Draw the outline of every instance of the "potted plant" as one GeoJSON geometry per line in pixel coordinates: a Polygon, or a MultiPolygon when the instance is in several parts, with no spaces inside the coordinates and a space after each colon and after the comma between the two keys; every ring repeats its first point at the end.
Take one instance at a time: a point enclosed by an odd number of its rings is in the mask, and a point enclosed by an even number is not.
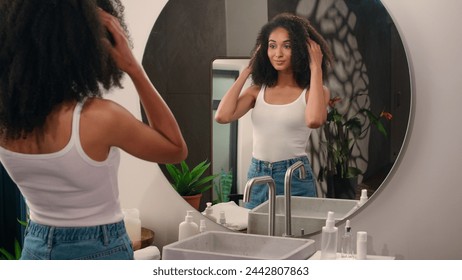
{"type": "Polygon", "coordinates": [[[171,183],[174,189],[187,201],[195,208],[198,209],[202,193],[208,190],[213,186],[211,181],[218,175],[203,176],[205,171],[209,168],[210,164],[205,160],[197,165],[191,169],[184,160],[180,164],[180,168],[172,164],[166,164],[166,168],[171,178],[171,183]]]}
{"type": "MultiPolygon", "coordinates": [[[[328,197],[347,198],[355,198],[354,189],[357,183],[357,176],[364,173],[354,165],[354,159],[353,152],[358,143],[367,133],[373,125],[382,135],[387,136],[387,131],[380,119],[391,120],[392,116],[389,112],[383,111],[377,115],[367,108],[359,108],[352,114],[349,109],[342,113],[336,106],[342,101],[340,97],[333,97],[329,102],[329,110],[326,122],[322,128],[321,136],[321,143],[324,144],[326,157],[325,166],[321,166],[318,176],[319,181],[326,179],[328,186],[328,197]],[[336,188],[338,192],[346,192],[347,194],[340,195],[331,194],[336,192],[331,189],[336,188]],[[338,191],[339,187],[344,189],[338,191]]],[[[358,98],[367,98],[367,95],[359,93],[352,96],[349,100],[350,104],[358,98]]]]}
{"type": "Polygon", "coordinates": [[[217,199],[213,201],[215,205],[216,204],[219,203],[228,202],[230,199],[229,194],[230,196],[233,179],[233,177],[232,170],[231,170],[227,172],[223,170],[221,170],[221,172],[219,176],[214,182],[214,189],[216,193],[217,197],[217,199]]]}

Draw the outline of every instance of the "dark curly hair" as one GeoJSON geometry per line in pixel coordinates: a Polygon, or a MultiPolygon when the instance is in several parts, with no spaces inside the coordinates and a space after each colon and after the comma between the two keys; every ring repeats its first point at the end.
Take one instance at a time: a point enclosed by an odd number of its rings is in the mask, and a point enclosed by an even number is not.
{"type": "Polygon", "coordinates": [[[267,55],[269,36],[275,29],[281,27],[287,30],[289,34],[292,55],[291,62],[295,79],[297,83],[300,87],[304,88],[310,85],[310,77],[311,73],[309,65],[310,60],[307,45],[308,38],[310,38],[320,45],[323,55],[322,68],[323,76],[326,76],[329,67],[332,66],[333,60],[332,54],[326,42],[323,38],[314,28],[307,19],[290,13],[283,13],[276,16],[270,21],[262,27],[256,41],[256,45],[254,49],[255,53],[251,62],[253,83],[260,86],[264,84],[269,86],[273,86],[277,83],[278,74],[272,65],[267,55]]]}
{"type": "Polygon", "coordinates": [[[0,135],[7,139],[17,139],[23,137],[34,131],[42,132],[47,117],[53,109],[64,102],[80,101],[86,97],[102,97],[102,88],[108,90],[114,86],[121,87],[122,71],[118,69],[101,40],[104,36],[112,40],[110,35],[101,23],[97,10],[97,6],[118,18],[123,28],[127,31],[123,16],[124,8],[119,0],[1,0],[0,6],[0,135]]]}

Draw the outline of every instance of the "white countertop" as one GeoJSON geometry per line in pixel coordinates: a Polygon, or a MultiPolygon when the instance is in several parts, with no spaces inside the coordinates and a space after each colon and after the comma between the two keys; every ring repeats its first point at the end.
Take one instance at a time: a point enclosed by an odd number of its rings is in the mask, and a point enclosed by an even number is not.
{"type": "MultiPolygon", "coordinates": [[[[396,258],[392,256],[387,256],[371,255],[367,255],[367,260],[393,260],[396,258]]],[[[321,251],[319,250],[309,258],[309,260],[321,260],[321,251]]],[[[353,260],[351,259],[347,259],[341,258],[341,254],[337,252],[337,256],[336,260],[353,260]]]]}

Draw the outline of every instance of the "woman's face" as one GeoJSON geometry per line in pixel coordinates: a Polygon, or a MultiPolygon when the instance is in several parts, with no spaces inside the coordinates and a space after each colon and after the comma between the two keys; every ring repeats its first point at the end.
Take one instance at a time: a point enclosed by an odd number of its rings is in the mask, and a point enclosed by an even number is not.
{"type": "Polygon", "coordinates": [[[268,49],[267,53],[270,61],[273,67],[278,71],[291,71],[291,53],[292,55],[291,48],[291,44],[288,31],[282,27],[278,27],[271,32],[269,36],[268,43],[268,49]]]}

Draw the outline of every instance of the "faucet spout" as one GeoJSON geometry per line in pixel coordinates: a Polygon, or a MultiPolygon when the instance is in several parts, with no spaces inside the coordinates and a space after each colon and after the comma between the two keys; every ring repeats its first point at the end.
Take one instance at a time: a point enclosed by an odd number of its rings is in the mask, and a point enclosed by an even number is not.
{"type": "Polygon", "coordinates": [[[284,236],[290,237],[293,236],[292,234],[291,219],[291,186],[292,176],[295,171],[295,170],[299,169],[299,178],[301,179],[305,179],[306,175],[304,164],[302,161],[298,161],[295,163],[287,169],[285,176],[284,186],[285,202],[285,232],[284,236]]]}
{"type": "Polygon", "coordinates": [[[275,235],[275,207],[276,189],[274,181],[272,177],[268,176],[262,176],[256,177],[251,179],[247,182],[245,187],[243,201],[245,202],[249,202],[251,190],[252,187],[257,184],[267,184],[269,188],[269,216],[268,231],[268,235],[273,236],[275,235]]]}

